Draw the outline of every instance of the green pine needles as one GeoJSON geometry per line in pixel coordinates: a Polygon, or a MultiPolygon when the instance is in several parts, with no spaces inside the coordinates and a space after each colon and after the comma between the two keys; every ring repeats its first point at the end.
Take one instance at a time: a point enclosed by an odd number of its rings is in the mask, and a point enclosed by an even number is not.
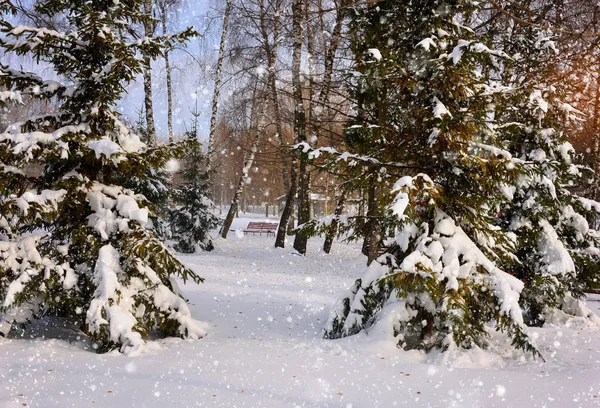
{"type": "Polygon", "coordinates": [[[205,335],[206,325],[193,319],[185,301],[178,293],[172,276],[202,282],[200,277],[180,263],[147,227],[152,206],[136,187],[126,188],[123,174],[141,181],[153,176],[151,169],[161,169],[174,157],[182,157],[190,144],[186,142],[149,148],[120,121],[115,106],[125,88],[143,69],[143,55],[157,57],[165,47],[183,42],[196,33],[191,29],[172,36],[156,38],[135,38],[131,29],[151,18],[141,13],[141,0],[112,1],[47,0],[39,3],[37,10],[41,14],[62,16],[68,24],[68,31],[63,33],[43,28],[15,26],[5,19],[0,20],[0,46],[3,50],[49,62],[62,82],[44,80],[37,75],[0,64],[0,87],[9,90],[0,92],[1,104],[18,103],[23,96],[56,102],[57,110],[16,123],[0,134],[0,313],[2,334],[6,334],[12,326],[48,313],[74,318],[106,350],[117,347],[124,353],[138,353],[143,346],[145,337],[152,334],[199,338],[205,335]],[[41,169],[41,175],[31,176],[31,168],[41,169]]]}

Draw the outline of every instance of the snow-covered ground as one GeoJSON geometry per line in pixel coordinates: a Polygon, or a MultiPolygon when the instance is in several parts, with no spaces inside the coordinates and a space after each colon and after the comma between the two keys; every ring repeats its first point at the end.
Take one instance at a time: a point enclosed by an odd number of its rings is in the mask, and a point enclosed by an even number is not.
{"type": "MultiPolygon", "coordinates": [[[[568,318],[562,326],[531,330],[547,362],[531,361],[498,342],[491,350],[445,355],[401,351],[382,335],[364,334],[340,340],[322,340],[319,335],[332,305],[364,271],[364,259],[355,245],[335,244],[331,256],[320,252],[321,240],[310,240],[308,257],[296,256],[291,249],[273,249],[273,238],[232,233],[227,241],[219,240],[215,252],[181,257],[183,261],[206,278],[205,284],[181,286],[196,318],[210,323],[211,331],[205,339],[193,341],[170,339],[151,342],[145,354],[131,359],[116,352],[101,355],[95,354],[84,336],[54,320],[30,328],[26,338],[0,340],[0,408],[23,407],[250,407],[298,407],[383,408],[399,406],[425,407],[600,407],[600,331],[576,318],[568,318]]],[[[600,313],[599,297],[589,301],[590,307],[600,313]]],[[[235,220],[234,228],[244,228],[249,218],[235,220]]]]}

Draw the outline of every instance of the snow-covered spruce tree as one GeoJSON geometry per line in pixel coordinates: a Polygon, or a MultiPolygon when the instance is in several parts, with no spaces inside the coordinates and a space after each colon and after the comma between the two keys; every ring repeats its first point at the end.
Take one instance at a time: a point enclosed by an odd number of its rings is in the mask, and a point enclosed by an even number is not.
{"type": "Polygon", "coordinates": [[[0,46],[3,50],[50,62],[58,76],[65,79],[65,83],[43,80],[37,75],[0,65],[0,86],[8,90],[1,93],[3,103],[18,102],[23,95],[41,99],[54,98],[58,103],[58,111],[33,117],[11,126],[0,135],[0,290],[1,332],[5,335],[11,326],[45,314],[53,314],[74,318],[98,342],[102,351],[118,346],[125,353],[138,353],[149,333],[196,338],[205,336],[205,324],[193,319],[184,299],[178,295],[171,274],[200,283],[202,279],[179,262],[145,226],[149,219],[145,197],[116,183],[122,173],[143,178],[149,168],[162,168],[173,155],[182,155],[186,148],[185,143],[149,148],[119,120],[115,105],[125,88],[143,69],[141,54],[158,56],[164,46],[182,42],[195,32],[191,29],[170,37],[134,39],[124,37],[130,26],[142,23],[148,17],[140,14],[140,0],[115,1],[47,0],[37,4],[37,12],[47,15],[63,15],[69,25],[69,31],[62,33],[43,28],[14,26],[6,19],[0,19],[0,46]],[[29,176],[31,168],[41,168],[41,174],[29,176]]]}
{"type": "Polygon", "coordinates": [[[595,316],[577,300],[600,271],[599,233],[590,227],[588,220],[597,219],[600,204],[578,196],[574,191],[590,176],[585,168],[574,164],[574,151],[566,136],[567,122],[583,115],[565,102],[568,88],[565,83],[554,79],[560,72],[556,49],[551,34],[529,26],[516,24],[512,30],[503,31],[499,37],[504,40],[504,50],[512,57],[504,61],[503,82],[505,90],[496,107],[495,122],[506,149],[523,162],[524,171],[514,186],[504,189],[511,200],[502,210],[503,228],[515,233],[517,258],[505,266],[512,274],[525,283],[520,300],[528,325],[541,325],[554,310],[561,309],[571,314],[595,316]]]}
{"type": "Polygon", "coordinates": [[[364,69],[359,63],[355,69],[364,89],[370,86],[386,87],[395,98],[389,101],[383,120],[372,112],[372,121],[353,126],[347,131],[369,134],[374,127],[385,127],[377,159],[346,154],[341,157],[371,166],[379,166],[381,174],[392,175],[398,180],[391,192],[389,217],[394,217],[399,232],[388,252],[371,264],[365,276],[357,280],[348,295],[342,298],[332,312],[325,331],[325,338],[335,338],[350,335],[366,330],[386,333],[403,349],[464,348],[486,345],[490,322],[509,336],[515,347],[540,355],[525,334],[522,312],[518,302],[524,283],[496,267],[496,263],[511,255],[511,240],[497,225],[497,209],[506,199],[499,187],[511,183],[519,173],[520,166],[507,152],[497,146],[497,135],[488,123],[490,105],[496,97],[485,73],[502,55],[493,51],[486,45],[488,39],[478,35],[468,27],[478,3],[469,1],[417,0],[409,2],[388,0],[353,10],[351,31],[356,38],[371,38],[376,31],[387,47],[376,50],[360,49],[376,57],[369,64],[387,64],[386,77],[362,76],[364,69]]]}
{"type": "MultiPolygon", "coordinates": [[[[117,184],[121,184],[126,188],[136,191],[136,193],[141,194],[147,199],[146,203],[150,211],[149,216],[149,225],[157,238],[164,242],[166,240],[171,237],[169,221],[169,197],[173,172],[177,170],[177,162],[173,160],[166,163],[166,167],[160,168],[148,167],[141,176],[125,174],[121,174],[117,184]]],[[[146,143],[148,143],[148,130],[145,121],[145,116],[142,109],[133,130],[146,143]]]]}
{"type": "Polygon", "coordinates": [[[210,251],[215,248],[209,232],[220,224],[220,219],[213,213],[214,205],[207,195],[208,175],[202,167],[206,161],[206,157],[201,148],[198,138],[197,124],[198,114],[196,109],[194,113],[194,119],[191,130],[185,133],[190,145],[184,157],[181,175],[185,184],[173,192],[172,197],[178,206],[170,211],[170,216],[173,233],[174,247],[177,251],[188,253],[198,252],[198,250],[210,251]]]}

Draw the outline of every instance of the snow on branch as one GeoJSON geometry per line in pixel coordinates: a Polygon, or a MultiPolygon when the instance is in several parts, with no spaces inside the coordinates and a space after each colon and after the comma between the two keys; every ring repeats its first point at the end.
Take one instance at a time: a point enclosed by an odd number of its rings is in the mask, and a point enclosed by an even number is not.
{"type": "Polygon", "coordinates": [[[104,240],[108,240],[111,235],[117,232],[129,232],[129,222],[134,221],[143,226],[148,222],[148,209],[139,207],[133,192],[117,186],[107,186],[98,182],[94,182],[92,189],[87,194],[87,200],[93,212],[88,218],[88,225],[94,229],[101,237],[104,240]]]}
{"type": "Polygon", "coordinates": [[[375,158],[346,152],[341,152],[334,148],[330,147],[312,148],[307,142],[301,142],[291,147],[294,149],[300,149],[304,153],[308,153],[310,160],[316,159],[320,157],[322,153],[331,154],[329,155],[337,156],[336,162],[342,161],[346,162],[351,166],[356,165],[358,161],[366,164],[370,164],[379,166],[401,168],[419,168],[419,167],[409,164],[397,162],[383,162],[375,158]]]}
{"type": "Polygon", "coordinates": [[[89,131],[89,125],[85,123],[77,125],[68,125],[60,128],[51,133],[38,131],[28,132],[20,132],[17,125],[13,125],[5,132],[0,134],[0,142],[7,141],[12,145],[11,149],[11,153],[15,155],[24,155],[29,160],[33,158],[33,151],[43,148],[41,146],[48,146],[53,144],[60,145],[61,148],[66,149],[67,147],[60,140],[65,134],[82,133],[89,131]]]}

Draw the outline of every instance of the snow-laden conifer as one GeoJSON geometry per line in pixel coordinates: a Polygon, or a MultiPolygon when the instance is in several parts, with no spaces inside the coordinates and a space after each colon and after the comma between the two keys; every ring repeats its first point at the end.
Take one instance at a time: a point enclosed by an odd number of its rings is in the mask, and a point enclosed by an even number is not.
{"type": "Polygon", "coordinates": [[[495,107],[494,124],[506,148],[522,162],[524,171],[513,185],[502,188],[510,202],[502,208],[503,227],[515,235],[516,257],[505,267],[526,284],[520,299],[528,325],[540,325],[558,309],[571,314],[596,316],[578,300],[594,278],[598,277],[600,256],[600,234],[595,230],[600,204],[579,196],[576,191],[582,189],[590,175],[589,170],[576,164],[575,151],[567,139],[569,121],[582,119],[583,114],[565,102],[568,86],[562,81],[555,79],[561,74],[552,33],[525,25],[516,25],[513,29],[498,35],[510,57],[505,60],[502,74],[503,94],[495,107]]]}
{"type": "Polygon", "coordinates": [[[174,36],[158,38],[137,38],[131,29],[151,17],[140,14],[141,4],[139,0],[113,1],[45,0],[36,5],[38,14],[63,16],[69,28],[65,33],[38,27],[15,26],[7,19],[0,19],[0,46],[3,50],[50,62],[61,81],[48,81],[35,74],[0,64],[0,88],[4,89],[0,103],[18,103],[22,96],[56,100],[59,109],[12,125],[0,133],[0,298],[2,333],[6,334],[11,326],[45,314],[54,314],[75,318],[99,344],[102,351],[116,346],[126,353],[138,353],[150,332],[196,339],[205,335],[205,325],[192,318],[185,300],[178,295],[172,275],[200,282],[201,278],[178,261],[146,227],[149,215],[146,198],[137,191],[122,187],[123,177],[149,177],[148,168],[163,168],[173,155],[182,155],[186,144],[148,147],[120,121],[115,105],[130,82],[143,71],[142,55],[158,56],[163,47],[183,42],[194,32],[190,29],[174,36]]]}
{"type": "Polygon", "coordinates": [[[173,234],[174,248],[178,251],[186,253],[193,253],[199,250],[210,251],[215,248],[210,232],[220,224],[220,220],[214,213],[214,205],[207,195],[207,191],[209,177],[203,166],[206,161],[206,157],[198,141],[197,120],[199,115],[196,109],[194,113],[194,121],[191,128],[186,134],[190,147],[185,154],[181,173],[183,185],[175,190],[171,196],[177,207],[170,210],[170,217],[173,234]]]}
{"type": "Polygon", "coordinates": [[[499,227],[497,209],[508,200],[501,192],[502,185],[510,185],[521,172],[520,162],[498,144],[498,135],[489,124],[489,110],[498,96],[487,75],[505,55],[490,48],[488,39],[477,34],[470,26],[478,9],[477,3],[465,0],[451,1],[417,1],[384,1],[352,11],[352,31],[359,44],[378,37],[377,53],[370,45],[353,48],[358,60],[353,80],[357,91],[357,115],[347,129],[347,137],[358,154],[340,153],[336,160],[345,160],[355,169],[375,168],[382,185],[395,181],[388,189],[386,222],[396,227],[397,235],[387,253],[374,262],[332,312],[325,331],[325,337],[336,338],[368,330],[384,331],[403,349],[422,349],[485,346],[491,323],[506,333],[516,347],[538,354],[526,335],[519,298],[524,283],[499,268],[503,260],[512,257],[512,237],[499,227]]]}

